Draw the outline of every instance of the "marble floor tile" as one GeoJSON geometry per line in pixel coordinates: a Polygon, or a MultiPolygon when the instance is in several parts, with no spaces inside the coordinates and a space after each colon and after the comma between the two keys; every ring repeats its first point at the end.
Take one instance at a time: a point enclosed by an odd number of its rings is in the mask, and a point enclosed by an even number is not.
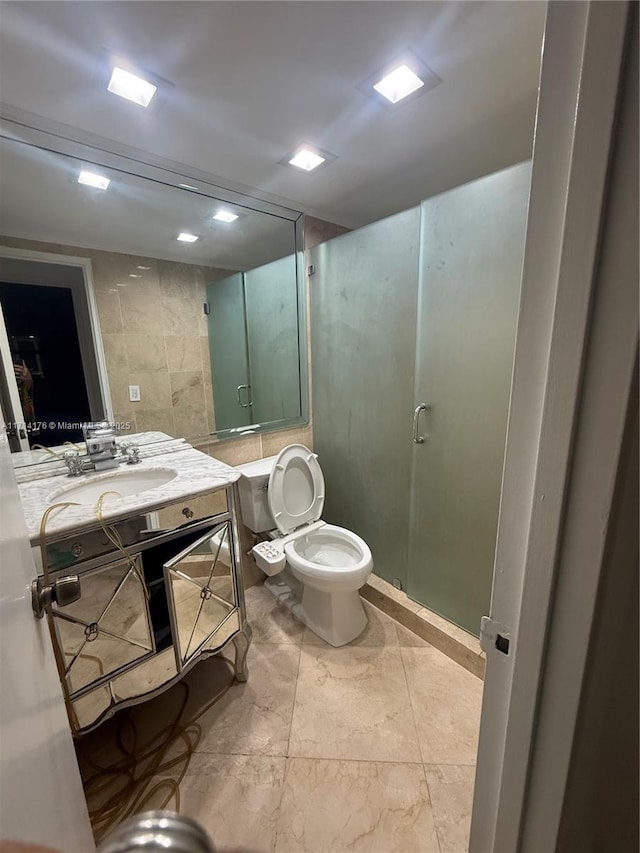
{"type": "Polygon", "coordinates": [[[260,643],[297,644],[301,643],[306,627],[298,620],[282,605],[275,598],[262,583],[251,587],[245,591],[245,599],[247,610],[247,617],[253,631],[253,643],[260,643]]]}
{"type": "Polygon", "coordinates": [[[298,851],[317,851],[323,853],[352,850],[385,853],[419,851],[423,853],[438,853],[439,849],[423,768],[419,765],[387,762],[347,761],[290,758],[288,761],[281,807],[277,825],[275,853],[294,853],[298,851]]]}
{"type": "MultiPolygon", "coordinates": [[[[198,752],[241,754],[287,755],[300,650],[299,645],[251,644],[248,655],[249,680],[245,683],[234,682],[215,704],[198,719],[203,734],[197,747],[198,752]]],[[[191,694],[189,708],[191,715],[197,713],[198,703],[206,703],[210,694],[204,667],[198,675],[195,668],[190,679],[191,694]]]]}
{"type": "Polygon", "coordinates": [[[117,715],[81,741],[83,777],[89,779],[97,766],[122,765],[118,734],[131,738],[130,723],[121,728],[123,713],[136,725],[138,750],[147,756],[136,771],[154,773],[152,781],[166,780],[156,796],[163,797],[185,771],[180,787],[180,811],[200,821],[221,853],[239,853],[364,850],[380,853],[460,853],[467,851],[483,682],[368,602],[364,604],[370,622],[359,639],[335,650],[302,625],[260,585],[247,590],[247,607],[255,638],[248,652],[249,680],[245,685],[234,681],[232,664],[220,655],[197,664],[182,680],[160,696],[117,715]],[[196,751],[189,757],[182,732],[184,727],[196,751]]]}
{"type": "Polygon", "coordinates": [[[241,851],[248,853],[270,853],[273,849],[277,818],[282,794],[286,759],[281,757],[250,755],[228,755],[194,754],[180,786],[180,813],[197,820],[208,833],[218,853],[241,851]]]}
{"type": "Polygon", "coordinates": [[[468,846],[473,798],[475,767],[451,765],[425,765],[425,770],[441,853],[467,853],[468,846]]]}
{"type": "Polygon", "coordinates": [[[401,652],[412,702],[423,760],[425,764],[451,764],[474,765],[476,761],[483,682],[439,651],[431,647],[402,647],[401,652]]]}
{"type": "Polygon", "coordinates": [[[345,646],[337,649],[303,644],[302,649],[289,748],[289,756],[403,762],[421,761],[420,752],[400,651],[396,648],[358,647],[345,646]]]}
{"type": "MultiPolygon", "coordinates": [[[[368,623],[363,632],[354,640],[347,645],[350,647],[398,647],[398,638],[396,630],[396,622],[390,617],[368,602],[363,600],[363,605],[368,618],[368,623]]],[[[331,648],[330,644],[327,643],[310,629],[305,626],[303,637],[303,643],[309,645],[316,645],[331,648]]]]}

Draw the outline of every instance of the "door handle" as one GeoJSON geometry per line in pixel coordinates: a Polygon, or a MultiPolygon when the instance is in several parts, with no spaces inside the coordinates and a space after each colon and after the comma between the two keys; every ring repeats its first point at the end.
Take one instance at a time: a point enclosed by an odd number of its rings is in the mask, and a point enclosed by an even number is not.
{"type": "Polygon", "coordinates": [[[425,442],[425,437],[419,434],[419,418],[421,412],[430,410],[430,404],[425,403],[421,403],[414,409],[413,424],[413,442],[416,444],[421,444],[425,442]]]}
{"type": "Polygon", "coordinates": [[[77,574],[60,578],[50,585],[44,585],[43,577],[33,581],[31,586],[32,608],[36,618],[41,619],[44,615],[46,606],[54,602],[61,607],[66,606],[80,599],[81,595],[81,584],[77,574]]]}
{"type": "Polygon", "coordinates": [[[237,386],[237,398],[239,406],[245,408],[250,406],[250,386],[247,384],[244,384],[237,386]],[[243,403],[241,399],[241,389],[245,389],[247,393],[246,398],[246,402],[243,403]]]}

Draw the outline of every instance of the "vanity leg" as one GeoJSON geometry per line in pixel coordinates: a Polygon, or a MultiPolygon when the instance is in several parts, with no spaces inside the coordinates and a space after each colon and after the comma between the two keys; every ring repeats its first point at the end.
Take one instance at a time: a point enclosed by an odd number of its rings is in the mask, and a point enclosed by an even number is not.
{"type": "Polygon", "coordinates": [[[248,672],[246,662],[247,654],[252,637],[252,632],[250,624],[246,623],[240,632],[234,636],[232,640],[235,648],[235,666],[234,668],[236,680],[240,682],[246,682],[248,677],[248,672]]]}

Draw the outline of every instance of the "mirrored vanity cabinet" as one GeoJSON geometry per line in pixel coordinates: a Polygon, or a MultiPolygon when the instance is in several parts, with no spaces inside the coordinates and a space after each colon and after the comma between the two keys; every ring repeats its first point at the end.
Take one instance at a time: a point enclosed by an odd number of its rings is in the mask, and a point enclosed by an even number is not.
{"type": "MultiPolygon", "coordinates": [[[[247,680],[246,656],[251,637],[245,611],[234,495],[235,470],[181,443],[170,454],[144,459],[139,466],[177,473],[167,485],[108,502],[96,513],[96,502],[53,510],[46,524],[44,553],[39,541],[40,510],[47,504],[65,502],[64,486],[70,493],[69,478],[59,474],[20,483],[27,520],[33,530],[34,555],[41,571],[33,587],[34,612],[47,617],[73,732],[77,735],[96,727],[121,707],[141,702],[167,689],[199,661],[222,650],[230,642],[234,653],[235,679],[247,680]],[[176,499],[181,490],[191,494],[176,499]]],[[[91,476],[86,482],[98,483],[98,489],[117,489],[118,472],[113,475],[91,476]]]]}

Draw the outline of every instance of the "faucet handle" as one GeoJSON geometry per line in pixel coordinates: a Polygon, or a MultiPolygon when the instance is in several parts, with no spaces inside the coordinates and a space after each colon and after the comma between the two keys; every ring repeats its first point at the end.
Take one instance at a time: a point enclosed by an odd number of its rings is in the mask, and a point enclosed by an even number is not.
{"type": "Polygon", "coordinates": [[[70,476],[76,476],[83,473],[83,461],[78,451],[65,451],[62,456],[63,460],[68,468],[70,476]]]}
{"type": "Polygon", "coordinates": [[[127,464],[135,464],[141,461],[140,458],[140,452],[139,447],[134,443],[124,442],[120,445],[121,447],[122,455],[126,457],[127,461],[127,464]]]}

